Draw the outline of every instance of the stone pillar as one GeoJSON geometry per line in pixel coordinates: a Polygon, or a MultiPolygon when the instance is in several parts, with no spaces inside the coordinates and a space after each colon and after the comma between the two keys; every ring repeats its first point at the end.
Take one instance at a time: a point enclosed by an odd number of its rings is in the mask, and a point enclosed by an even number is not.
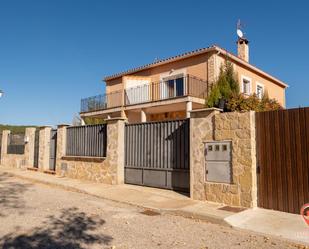
{"type": "Polygon", "coordinates": [[[208,81],[210,85],[211,86],[216,80],[216,72],[217,74],[216,65],[216,56],[217,56],[216,54],[212,54],[208,59],[207,64],[207,75],[208,81]]]}
{"type": "Polygon", "coordinates": [[[221,113],[215,109],[206,109],[191,111],[190,127],[190,190],[191,198],[198,200],[205,200],[233,206],[254,207],[257,205],[257,187],[256,164],[255,117],[255,113],[251,112],[237,113],[239,112],[221,113]],[[206,174],[205,147],[204,143],[209,141],[231,141],[232,149],[231,154],[231,182],[217,182],[207,181],[206,174]]]}
{"type": "Polygon", "coordinates": [[[43,126],[39,128],[39,163],[38,167],[40,171],[48,170],[49,168],[50,149],[50,141],[51,131],[51,127],[47,126],[43,126]]]}
{"type": "Polygon", "coordinates": [[[190,118],[190,113],[192,110],[192,103],[193,102],[190,101],[186,102],[186,118],[190,118]]]}
{"type": "Polygon", "coordinates": [[[26,166],[29,167],[33,167],[34,165],[34,158],[35,140],[35,134],[36,128],[30,127],[25,129],[25,148],[24,153],[26,166]]]}
{"type": "Polygon", "coordinates": [[[7,154],[8,137],[10,133],[10,131],[8,130],[3,130],[2,132],[2,136],[1,153],[1,157],[0,157],[1,159],[0,164],[4,166],[5,162],[5,158],[7,154]]]}
{"type": "Polygon", "coordinates": [[[141,122],[146,122],[147,120],[145,111],[142,109],[141,110],[141,122]]]}
{"type": "Polygon", "coordinates": [[[106,156],[107,154],[106,160],[112,175],[114,176],[112,180],[112,184],[124,184],[124,151],[125,147],[124,142],[125,142],[124,138],[125,126],[126,119],[122,118],[113,118],[106,120],[107,124],[107,147],[106,156]]]}
{"type": "Polygon", "coordinates": [[[61,124],[57,126],[57,140],[56,163],[56,170],[57,174],[60,173],[61,173],[61,160],[66,154],[66,139],[67,127],[70,125],[65,124],[61,124]]]}
{"type": "Polygon", "coordinates": [[[210,141],[214,139],[214,119],[216,114],[220,113],[221,109],[212,108],[204,109],[191,111],[190,126],[190,198],[197,200],[206,200],[205,185],[205,165],[204,142],[206,141],[210,141]]]}

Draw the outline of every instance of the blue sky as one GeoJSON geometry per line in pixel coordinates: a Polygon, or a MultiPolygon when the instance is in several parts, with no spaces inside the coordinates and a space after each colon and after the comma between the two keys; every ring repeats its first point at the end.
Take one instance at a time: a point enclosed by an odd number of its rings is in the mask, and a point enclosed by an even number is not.
{"type": "Polygon", "coordinates": [[[214,44],[236,53],[236,39],[235,26],[239,17],[246,25],[245,31],[250,41],[250,62],[290,85],[287,91],[287,107],[309,106],[309,27],[309,1],[181,1],[145,1],[64,0],[0,0],[0,88],[6,93],[0,101],[0,123],[11,124],[32,124],[36,125],[70,123],[80,109],[80,98],[99,94],[104,92],[103,77],[120,71],[151,62],[157,57],[163,58],[214,44]]]}

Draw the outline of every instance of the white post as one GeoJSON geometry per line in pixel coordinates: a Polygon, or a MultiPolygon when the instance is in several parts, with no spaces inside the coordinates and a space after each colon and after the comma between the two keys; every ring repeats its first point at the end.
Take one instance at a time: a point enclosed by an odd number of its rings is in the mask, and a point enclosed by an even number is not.
{"type": "Polygon", "coordinates": [[[147,120],[146,114],[144,110],[142,108],[141,111],[141,122],[146,122],[147,120]]]}
{"type": "Polygon", "coordinates": [[[190,111],[192,111],[192,103],[193,102],[190,101],[186,102],[186,118],[190,118],[190,111]]]}

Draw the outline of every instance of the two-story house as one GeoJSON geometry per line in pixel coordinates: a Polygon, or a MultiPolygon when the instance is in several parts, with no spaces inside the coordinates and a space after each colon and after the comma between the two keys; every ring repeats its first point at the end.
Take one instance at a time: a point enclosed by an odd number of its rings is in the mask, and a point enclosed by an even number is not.
{"type": "Polygon", "coordinates": [[[103,118],[126,117],[130,123],[176,119],[182,119],[190,116],[190,111],[196,109],[205,108],[205,99],[208,95],[212,85],[216,80],[219,74],[221,65],[227,59],[232,63],[240,83],[240,91],[246,95],[255,93],[261,98],[266,90],[270,98],[274,98],[285,108],[285,92],[287,85],[283,82],[249,63],[249,43],[247,39],[243,38],[239,38],[237,42],[237,48],[238,52],[237,56],[215,45],[207,48],[203,48],[176,56],[161,60],[136,68],[105,77],[106,87],[106,93],[102,95],[82,99],[81,106],[81,117],[94,117],[103,118]]]}

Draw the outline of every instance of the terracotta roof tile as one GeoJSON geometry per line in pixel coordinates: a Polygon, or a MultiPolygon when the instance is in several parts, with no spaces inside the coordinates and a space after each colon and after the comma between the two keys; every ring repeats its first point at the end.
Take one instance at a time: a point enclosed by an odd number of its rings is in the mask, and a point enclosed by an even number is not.
{"type": "Polygon", "coordinates": [[[276,82],[280,85],[284,87],[288,87],[289,86],[285,83],[265,72],[261,70],[255,66],[241,59],[237,56],[230,52],[216,45],[211,45],[213,46],[206,47],[183,53],[182,54],[170,57],[150,63],[146,64],[142,66],[131,69],[111,75],[104,78],[104,81],[111,80],[116,78],[134,73],[140,71],[151,68],[156,66],[165,64],[170,62],[200,54],[201,54],[212,51],[217,51],[227,55],[228,56],[234,60],[235,60],[247,67],[255,71],[276,82]]]}

